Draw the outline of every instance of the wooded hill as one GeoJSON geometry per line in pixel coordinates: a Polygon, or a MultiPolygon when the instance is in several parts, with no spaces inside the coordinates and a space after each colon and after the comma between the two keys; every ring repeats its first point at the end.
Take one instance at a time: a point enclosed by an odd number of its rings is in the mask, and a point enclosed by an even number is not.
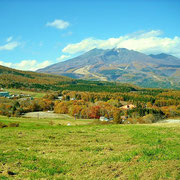
{"type": "Polygon", "coordinates": [[[76,80],[68,77],[57,75],[53,75],[41,73],[26,71],[22,71],[2,66],[0,66],[0,88],[11,88],[24,90],[39,91],[54,91],[69,90],[80,91],[101,92],[126,92],[135,91],[139,89],[139,88],[133,85],[126,84],[113,82],[100,81],[96,81],[76,80]]]}

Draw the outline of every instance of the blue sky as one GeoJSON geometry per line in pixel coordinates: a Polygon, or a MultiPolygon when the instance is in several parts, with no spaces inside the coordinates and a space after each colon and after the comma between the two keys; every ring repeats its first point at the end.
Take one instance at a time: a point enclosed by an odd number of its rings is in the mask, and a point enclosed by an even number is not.
{"type": "Polygon", "coordinates": [[[157,54],[162,52],[171,54],[180,57],[180,1],[178,0],[58,0],[0,0],[0,64],[11,67],[24,70],[33,70],[74,57],[95,47],[105,49],[110,48],[123,47],[136,50],[148,54],[153,53],[157,54]]]}

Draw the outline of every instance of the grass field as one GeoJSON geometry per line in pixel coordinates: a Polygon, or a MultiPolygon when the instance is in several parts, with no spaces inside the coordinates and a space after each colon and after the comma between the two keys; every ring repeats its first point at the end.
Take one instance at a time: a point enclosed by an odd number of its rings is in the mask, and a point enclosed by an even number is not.
{"type": "Polygon", "coordinates": [[[0,179],[94,179],[145,179],[173,179],[177,180],[180,179],[180,124],[170,124],[138,125],[88,125],[90,121],[86,120],[78,120],[75,124],[73,119],[51,119],[13,118],[0,117],[0,121],[7,124],[11,122],[20,122],[20,127],[8,127],[0,129],[0,179]],[[72,126],[66,126],[67,122],[71,122],[72,126]]]}
{"type": "Polygon", "coordinates": [[[46,93],[41,92],[37,93],[39,92],[26,91],[17,89],[4,89],[4,91],[6,91],[10,93],[11,94],[21,94],[22,93],[23,94],[32,96],[34,98],[41,98],[46,95],[44,94],[46,93]]]}
{"type": "Polygon", "coordinates": [[[34,112],[24,113],[26,114],[22,117],[28,117],[32,118],[29,120],[32,122],[37,122],[37,120],[39,119],[43,119],[39,121],[38,122],[43,123],[53,123],[55,125],[61,124],[62,125],[67,125],[69,123],[72,125],[80,125],[87,124],[92,122],[92,120],[88,119],[84,120],[86,119],[78,119],[75,121],[74,117],[71,116],[67,114],[59,114],[51,112],[46,112],[40,111],[42,112],[34,112]]]}

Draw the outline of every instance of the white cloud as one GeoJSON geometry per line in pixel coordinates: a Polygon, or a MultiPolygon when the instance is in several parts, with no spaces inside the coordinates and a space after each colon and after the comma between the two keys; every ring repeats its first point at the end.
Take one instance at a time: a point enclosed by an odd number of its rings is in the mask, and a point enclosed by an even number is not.
{"type": "Polygon", "coordinates": [[[54,20],[53,22],[49,22],[45,25],[48,26],[54,27],[58,29],[63,29],[67,28],[70,24],[69,22],[58,19],[54,20]]]}
{"type": "Polygon", "coordinates": [[[167,53],[180,57],[180,37],[176,37],[172,38],[159,36],[163,33],[159,30],[156,31],[154,30],[151,31],[147,32],[139,32],[123,36],[121,36],[117,38],[111,38],[103,40],[101,39],[88,38],[83,40],[80,42],[74,44],[70,44],[65,47],[62,51],[65,53],[74,54],[88,51],[94,48],[110,49],[113,48],[125,48],[138,51],[149,54],[150,53],[167,53]]]}
{"type": "Polygon", "coordinates": [[[12,63],[8,63],[7,61],[7,63],[2,61],[0,61],[0,65],[10,67],[12,66],[12,63]]]}
{"type": "Polygon", "coordinates": [[[164,33],[160,30],[153,30],[149,31],[148,32],[146,31],[139,31],[126,35],[127,37],[132,38],[140,38],[141,36],[141,38],[145,37],[143,38],[147,37],[145,38],[150,37],[159,36],[163,34],[164,33]]]}
{"type": "Polygon", "coordinates": [[[50,65],[51,63],[51,62],[47,60],[39,63],[37,60],[22,60],[21,62],[17,63],[13,63],[0,61],[0,65],[6,66],[12,68],[18,69],[20,70],[35,71],[35,70],[43,68],[50,65]]]}
{"type": "Polygon", "coordinates": [[[56,60],[61,61],[65,60],[71,57],[70,55],[61,55],[61,56],[56,59],[56,60]]]}
{"type": "Polygon", "coordinates": [[[37,62],[37,60],[24,60],[19,63],[14,64],[14,66],[16,69],[25,70],[35,71],[35,70],[43,68],[51,64],[50,61],[47,60],[40,63],[37,62]]]}
{"type": "Polygon", "coordinates": [[[19,43],[15,41],[14,42],[10,42],[2,46],[0,46],[0,50],[12,50],[18,46],[19,46],[19,43]]]}
{"type": "Polygon", "coordinates": [[[102,40],[97,40],[96,38],[96,40],[92,38],[88,38],[86,39],[85,39],[78,43],[72,44],[67,45],[62,51],[66,53],[74,54],[77,53],[87,51],[94,48],[100,46],[98,45],[102,44],[102,40]]]}
{"type": "Polygon", "coordinates": [[[6,41],[7,42],[9,42],[14,38],[11,36],[7,38],[6,41]]]}

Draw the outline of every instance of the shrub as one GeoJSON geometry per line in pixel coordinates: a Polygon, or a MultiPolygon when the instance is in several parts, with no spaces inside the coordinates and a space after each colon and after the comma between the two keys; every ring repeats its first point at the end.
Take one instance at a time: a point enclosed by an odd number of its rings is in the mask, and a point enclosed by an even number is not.
{"type": "Polygon", "coordinates": [[[114,112],[113,115],[113,122],[116,124],[121,124],[122,122],[121,116],[121,112],[118,110],[114,112]]]}
{"type": "Polygon", "coordinates": [[[7,125],[1,122],[0,123],[0,128],[4,128],[8,126],[7,125]]]}
{"type": "Polygon", "coordinates": [[[50,125],[54,125],[55,123],[51,120],[49,123],[50,125]]]}
{"type": "Polygon", "coordinates": [[[19,123],[10,123],[9,122],[8,127],[19,127],[19,123]]]}
{"type": "Polygon", "coordinates": [[[153,114],[149,114],[147,115],[142,117],[143,124],[144,123],[151,123],[155,122],[155,116],[153,114]]]}

